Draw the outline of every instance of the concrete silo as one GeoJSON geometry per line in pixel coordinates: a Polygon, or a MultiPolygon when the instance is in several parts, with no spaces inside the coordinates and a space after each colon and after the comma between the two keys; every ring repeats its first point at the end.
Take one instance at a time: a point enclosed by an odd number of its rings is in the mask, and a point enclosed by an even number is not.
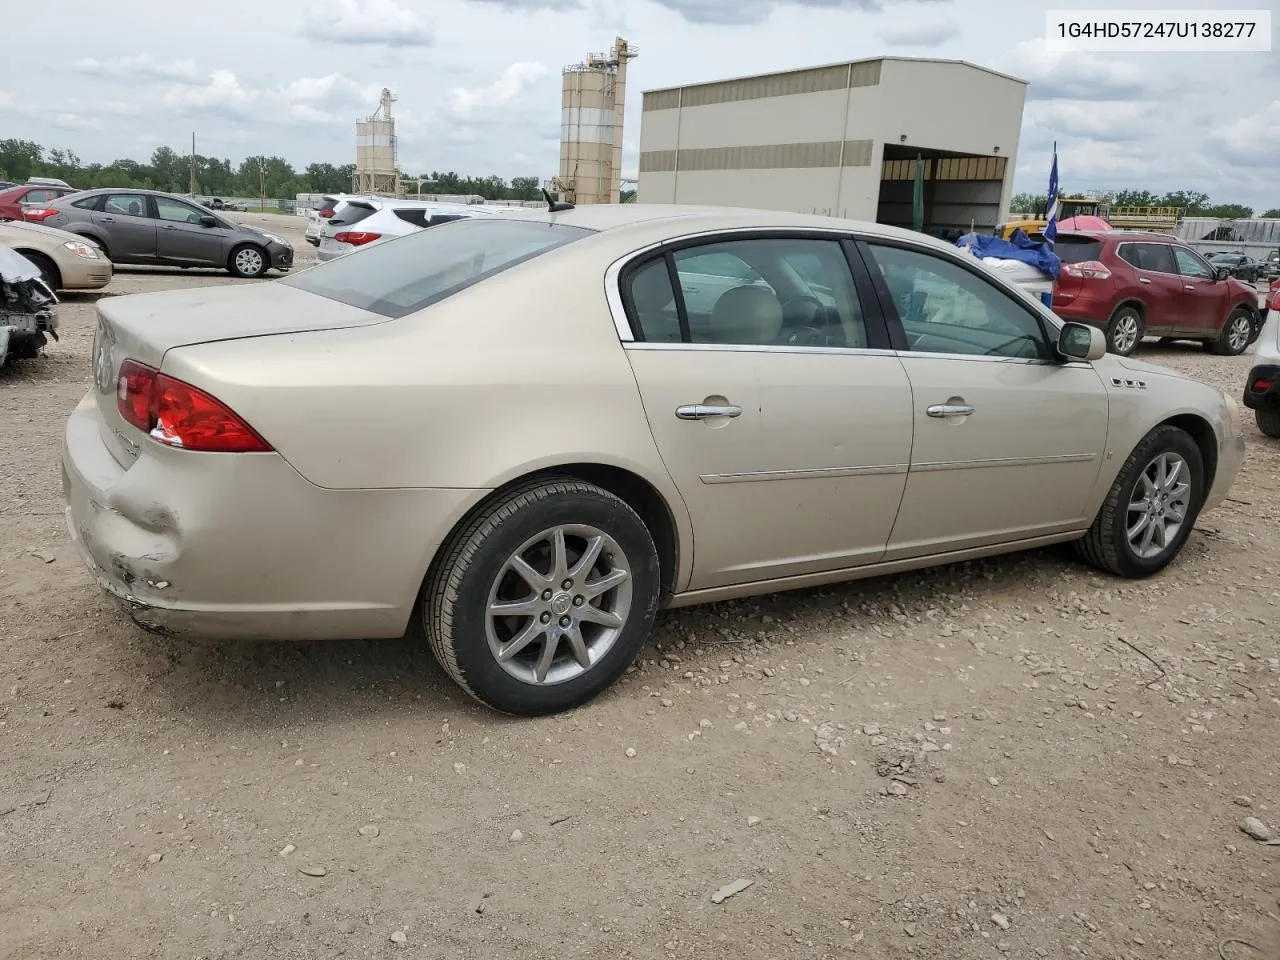
{"type": "Polygon", "coordinates": [[[627,63],[638,54],[638,49],[618,37],[608,54],[592,54],[582,63],[565,67],[563,71],[562,128],[559,176],[551,182],[561,199],[577,204],[618,203],[621,186],[623,132],[627,63]]]}
{"type": "Polygon", "coordinates": [[[396,196],[399,190],[399,174],[397,164],[397,141],[391,107],[396,99],[389,90],[384,88],[381,94],[379,108],[367,118],[356,122],[356,159],[352,190],[358,194],[389,195],[396,196]]]}

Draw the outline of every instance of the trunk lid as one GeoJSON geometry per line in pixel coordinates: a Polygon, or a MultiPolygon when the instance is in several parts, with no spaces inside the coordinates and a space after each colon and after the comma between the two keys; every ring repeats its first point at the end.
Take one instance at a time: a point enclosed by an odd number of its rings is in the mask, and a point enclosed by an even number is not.
{"type": "Polygon", "coordinates": [[[100,299],[91,361],[95,394],[103,422],[102,437],[117,461],[128,468],[137,458],[146,435],[124,419],[118,409],[116,391],[121,364],[128,358],[161,370],[165,353],[174,348],[197,344],[264,336],[356,327],[389,322],[389,318],[275,282],[178,290],[100,299]]]}

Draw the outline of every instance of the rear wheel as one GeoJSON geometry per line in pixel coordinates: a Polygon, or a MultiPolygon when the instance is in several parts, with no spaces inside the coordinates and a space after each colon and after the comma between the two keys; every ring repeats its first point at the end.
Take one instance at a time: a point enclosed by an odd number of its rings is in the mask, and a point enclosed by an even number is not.
{"type": "Polygon", "coordinates": [[[1132,306],[1125,306],[1118,309],[1110,319],[1107,329],[1107,344],[1109,352],[1122,356],[1127,356],[1131,354],[1143,337],[1145,325],[1140,312],[1132,306]]]}
{"type": "Polygon", "coordinates": [[[258,277],[265,273],[269,265],[265,252],[259,247],[249,244],[245,244],[234,249],[230,255],[228,268],[231,273],[242,278],[250,279],[258,277]]]}
{"type": "Polygon", "coordinates": [[[1255,418],[1258,429],[1266,436],[1274,438],[1280,438],[1280,410],[1268,410],[1255,410],[1255,418]]]}
{"type": "Polygon", "coordinates": [[[534,482],[491,504],[453,538],[430,574],[421,601],[422,622],[434,655],[454,680],[480,702],[506,713],[531,716],[561,712],[587,702],[613,683],[633,661],[646,639],[656,611],[660,583],[658,559],[653,539],[640,517],[623,501],[597,486],[566,478],[534,482]]]}
{"type": "Polygon", "coordinates": [[[1087,562],[1110,573],[1131,578],[1147,577],[1160,571],[1178,555],[1187,540],[1205,496],[1203,459],[1197,445],[1187,432],[1168,424],[1154,429],[1139,442],[1122,467],[1088,533],[1074,545],[1077,553],[1087,562]]]}
{"type": "Polygon", "coordinates": [[[1229,316],[1219,336],[1213,345],[1213,352],[1221,355],[1234,356],[1242,354],[1255,337],[1254,332],[1255,322],[1252,314],[1248,309],[1240,307],[1234,310],[1229,316]]]}

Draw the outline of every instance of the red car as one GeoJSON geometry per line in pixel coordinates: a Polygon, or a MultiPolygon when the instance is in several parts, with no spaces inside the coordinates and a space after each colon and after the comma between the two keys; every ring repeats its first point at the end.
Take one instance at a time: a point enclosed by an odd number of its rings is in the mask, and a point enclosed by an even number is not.
{"type": "Polygon", "coordinates": [[[79,191],[72,187],[33,183],[28,183],[7,188],[0,192],[0,220],[11,220],[22,221],[24,217],[22,204],[43,204],[79,191]]]}
{"type": "Polygon", "coordinates": [[[1063,264],[1053,292],[1052,309],[1062,318],[1098,326],[1106,333],[1109,351],[1127,357],[1147,335],[1169,340],[1185,339],[1198,340],[1218,354],[1239,355],[1256,339],[1261,327],[1255,287],[1229,276],[1226,269],[1214,267],[1188,246],[1168,236],[1120,231],[1061,233],[1054,247],[1063,264]]]}

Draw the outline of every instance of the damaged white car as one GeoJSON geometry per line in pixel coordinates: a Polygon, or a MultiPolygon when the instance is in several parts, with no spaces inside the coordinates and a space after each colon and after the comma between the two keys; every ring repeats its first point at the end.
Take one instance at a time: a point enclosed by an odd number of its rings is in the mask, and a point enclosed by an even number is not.
{"type": "Polygon", "coordinates": [[[0,245],[0,368],[10,359],[35,359],[50,337],[57,341],[57,320],[53,308],[58,301],[54,293],[42,278],[40,269],[30,260],[8,247],[0,245]]]}

